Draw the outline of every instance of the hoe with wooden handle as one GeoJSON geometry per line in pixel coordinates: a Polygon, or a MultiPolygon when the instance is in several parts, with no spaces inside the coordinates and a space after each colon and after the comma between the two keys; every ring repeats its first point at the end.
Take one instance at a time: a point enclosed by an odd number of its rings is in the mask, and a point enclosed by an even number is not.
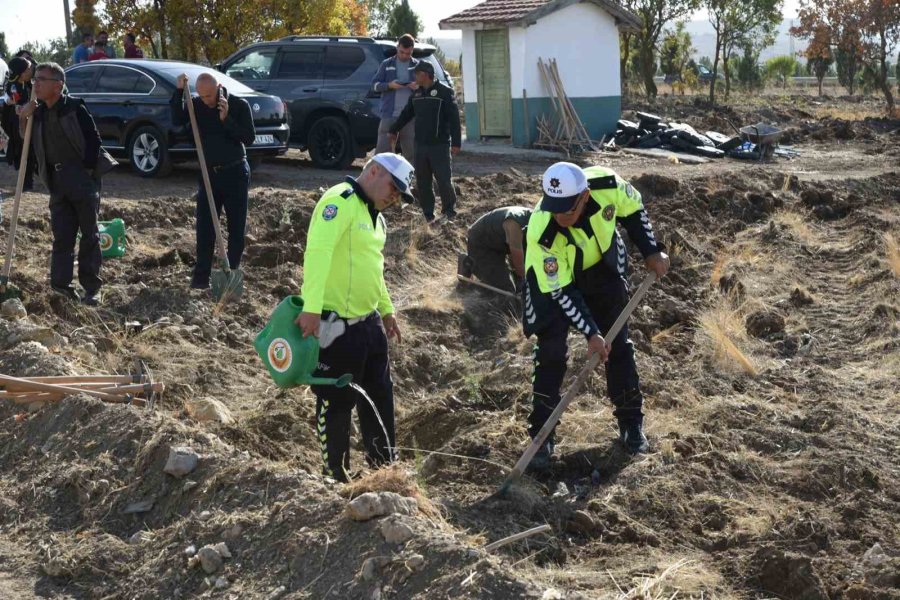
{"type": "MultiPolygon", "coordinates": [[[[564,412],[599,363],[599,355],[594,354],[582,368],[550,416],[517,463],[500,488],[500,494],[505,494],[515,482],[519,480],[536,453],[553,430],[564,412]]],[[[605,335],[604,339],[611,343],[618,334],[631,314],[639,303],[647,291],[656,280],[656,273],[651,271],[645,278],[628,303],[605,335]]]]}
{"type": "Polygon", "coordinates": [[[23,145],[18,174],[12,215],[10,219],[10,224],[5,258],[2,273],[0,277],[0,301],[20,296],[20,290],[9,285],[9,281],[15,249],[15,239],[20,205],[23,192],[31,141],[34,116],[27,118],[26,128],[23,140],[23,145]]]}

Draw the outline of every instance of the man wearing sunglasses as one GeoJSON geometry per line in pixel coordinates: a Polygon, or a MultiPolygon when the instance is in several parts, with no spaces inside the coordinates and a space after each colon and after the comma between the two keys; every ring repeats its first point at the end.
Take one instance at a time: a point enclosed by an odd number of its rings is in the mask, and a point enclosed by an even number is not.
{"type": "Polygon", "coordinates": [[[374,467],[393,462],[395,441],[393,395],[388,356],[388,338],[402,339],[385,281],[383,249],[386,241],[386,224],[382,212],[405,198],[407,203],[414,201],[410,190],[413,168],[401,155],[380,152],[369,161],[358,178],[347,177],[344,182],[326,191],[314,209],[309,229],[303,268],[303,311],[296,321],[304,336],[317,336],[320,344],[319,366],[314,377],[336,378],[349,373],[368,395],[372,403],[351,387],[311,386],[317,398],[316,418],[325,474],[340,481],[349,481],[351,412],[356,407],[369,465],[374,467]]]}
{"type": "Polygon", "coordinates": [[[101,141],[93,119],[83,101],[64,94],[65,72],[57,63],[41,63],[35,69],[33,94],[36,100],[27,104],[20,113],[20,131],[24,133],[28,118],[33,115],[32,142],[39,176],[50,193],[50,219],[53,236],[50,276],[52,290],[71,300],[94,306],[99,304],[102,281],[100,277],[101,253],[97,221],[100,199],[100,177],[117,164],[101,147],[101,141]],[[78,253],[78,279],[85,293],[80,298],[72,285],[76,237],[80,231],[81,237],[78,253]]]}
{"type": "MultiPolygon", "coordinates": [[[[529,418],[529,434],[535,437],[560,401],[560,389],[567,367],[567,339],[569,328],[573,327],[585,336],[591,354],[599,354],[606,367],[608,393],[618,422],[621,443],[630,454],[648,452],[649,445],[643,430],[642,396],[627,323],[614,340],[604,340],[601,334],[609,329],[628,301],[626,282],[627,253],[616,224],[621,224],[644,257],[646,268],[663,277],[669,268],[669,259],[662,244],[657,242],[639,192],[610,169],[591,167],[583,170],[572,163],[560,162],[550,167],[543,176],[543,199],[529,220],[526,239],[524,307],[523,318],[526,335],[538,335],[534,356],[533,410],[529,418]]],[[[532,462],[532,468],[547,468],[550,464],[554,447],[554,436],[552,432],[532,462]]]]}

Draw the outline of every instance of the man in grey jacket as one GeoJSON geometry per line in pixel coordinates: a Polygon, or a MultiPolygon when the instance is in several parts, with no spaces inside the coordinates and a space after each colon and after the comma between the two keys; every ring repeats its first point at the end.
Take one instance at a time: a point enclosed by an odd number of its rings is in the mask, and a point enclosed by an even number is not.
{"type": "MultiPolygon", "coordinates": [[[[412,35],[405,34],[398,39],[396,55],[383,61],[373,80],[373,90],[382,94],[380,119],[377,143],[375,153],[393,152],[389,131],[417,87],[413,70],[419,61],[412,57],[415,41],[412,35]]],[[[410,163],[414,165],[414,123],[410,122],[398,133],[402,154],[410,163]]]]}

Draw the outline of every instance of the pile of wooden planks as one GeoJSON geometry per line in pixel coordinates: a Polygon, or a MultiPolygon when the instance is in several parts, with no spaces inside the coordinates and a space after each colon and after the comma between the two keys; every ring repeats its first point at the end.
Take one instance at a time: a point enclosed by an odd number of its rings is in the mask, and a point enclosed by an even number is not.
{"type": "Polygon", "coordinates": [[[163,382],[152,382],[152,376],[146,373],[133,375],[104,375],[36,377],[22,378],[5,375],[0,375],[0,385],[4,388],[0,393],[0,399],[6,399],[18,404],[31,404],[37,402],[57,402],[68,396],[83,394],[111,403],[126,403],[143,407],[151,407],[153,402],[165,389],[163,382]]]}
{"type": "Polygon", "coordinates": [[[598,151],[601,144],[592,140],[565,91],[558,69],[556,59],[551,59],[545,64],[543,59],[539,58],[538,67],[545,85],[549,92],[554,111],[554,116],[541,115],[537,117],[538,139],[534,146],[563,151],[568,155],[576,154],[589,151],[598,151]]]}

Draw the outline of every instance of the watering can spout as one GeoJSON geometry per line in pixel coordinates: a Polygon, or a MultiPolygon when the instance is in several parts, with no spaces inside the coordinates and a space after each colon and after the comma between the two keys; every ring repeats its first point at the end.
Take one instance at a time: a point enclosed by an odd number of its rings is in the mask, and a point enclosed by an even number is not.
{"type": "Polygon", "coordinates": [[[327,385],[340,388],[345,387],[352,382],[352,374],[345,374],[335,379],[331,378],[308,377],[303,383],[310,385],[327,385]]]}

